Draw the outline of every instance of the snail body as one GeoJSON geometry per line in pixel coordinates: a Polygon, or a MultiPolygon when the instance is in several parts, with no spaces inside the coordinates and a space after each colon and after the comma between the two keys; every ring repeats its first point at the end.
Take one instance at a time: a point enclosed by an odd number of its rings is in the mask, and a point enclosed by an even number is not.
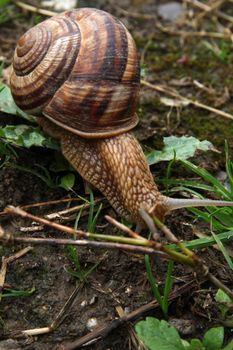
{"type": "Polygon", "coordinates": [[[38,122],[48,134],[60,140],[63,154],[84,179],[89,182],[102,192],[120,215],[141,227],[145,225],[138,211],[142,207],[150,211],[153,207],[152,214],[162,219],[170,210],[182,207],[212,204],[225,206],[227,202],[174,199],[161,195],[154,181],[140,145],[130,131],[138,122],[136,111],[139,96],[140,76],[138,55],[135,44],[129,32],[120,21],[106,12],[95,9],[85,8],[65,12],[49,19],[32,28],[19,39],[13,59],[13,69],[10,81],[11,91],[16,104],[23,110],[38,115],[38,122]]]}

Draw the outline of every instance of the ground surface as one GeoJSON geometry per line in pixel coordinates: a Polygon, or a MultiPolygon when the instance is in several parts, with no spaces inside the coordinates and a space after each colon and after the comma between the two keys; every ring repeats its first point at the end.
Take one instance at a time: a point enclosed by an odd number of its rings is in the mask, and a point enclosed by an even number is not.
{"type": "MultiPolygon", "coordinates": [[[[158,5],[151,1],[132,1],[117,1],[121,8],[102,1],[98,3],[100,8],[107,10],[121,18],[133,34],[140,52],[145,70],[145,79],[153,83],[163,83],[176,88],[180,94],[189,98],[193,96],[205,104],[233,113],[232,103],[233,85],[233,61],[231,44],[228,40],[167,34],[158,29],[159,23],[166,27],[173,25],[170,33],[175,34],[179,31],[197,31],[204,30],[214,32],[229,24],[216,17],[215,19],[205,16],[196,21],[197,15],[192,7],[181,13],[182,19],[176,24],[157,17],[157,20],[141,18],[142,13],[157,15],[158,5]],[[221,56],[207,47],[206,41],[214,45],[216,43],[221,50],[221,56]],[[203,84],[206,88],[199,88],[192,82],[195,80],[203,84]]],[[[89,332],[90,319],[95,318],[99,327],[108,324],[117,317],[116,306],[121,306],[125,311],[130,312],[154,300],[147,279],[143,256],[115,250],[79,248],[78,252],[81,268],[86,270],[99,263],[86,282],[82,285],[74,302],[61,326],[51,334],[32,338],[23,337],[17,340],[20,348],[27,349],[55,349],[59,344],[79,338],[89,332]]],[[[35,286],[35,293],[29,297],[3,298],[0,305],[1,324],[0,337],[4,339],[11,338],[16,331],[46,326],[51,323],[79,282],[66,270],[74,268],[66,247],[36,246],[32,251],[8,266],[5,285],[14,289],[29,290],[35,286]]],[[[146,149],[162,146],[162,136],[177,135],[192,135],[198,138],[211,140],[218,149],[222,152],[225,138],[233,147],[232,134],[232,122],[206,110],[192,106],[171,108],[160,102],[157,92],[142,87],[140,111],[141,121],[135,132],[146,149]]],[[[174,271],[174,290],[189,282],[194,281],[193,287],[181,296],[177,296],[170,305],[169,314],[170,318],[188,321],[188,337],[201,336],[206,329],[215,324],[216,311],[213,299],[215,289],[208,283],[204,282],[200,285],[191,269],[177,265],[174,271]]],[[[51,189],[37,177],[27,172],[11,167],[2,167],[0,171],[0,209],[2,210],[8,205],[23,205],[66,198],[75,195],[60,188],[51,189]]],[[[5,56],[5,68],[10,63],[17,37],[39,20],[37,16],[14,7],[9,11],[22,15],[1,25],[0,40],[0,56],[5,56]]],[[[195,220],[191,214],[185,211],[179,211],[167,218],[166,223],[179,238],[187,240],[194,239],[194,228],[208,232],[208,226],[195,220]]],[[[34,148],[30,150],[16,149],[18,156],[13,163],[26,167],[38,164],[48,167],[57,159],[62,160],[58,152],[34,148]]],[[[110,333],[103,339],[85,348],[102,350],[129,349],[133,348],[127,326],[123,325],[110,333]]],[[[199,252],[213,273],[231,288],[233,284],[232,275],[223,258],[212,248],[199,252]]],[[[224,154],[209,153],[196,158],[196,162],[200,163],[217,175],[224,170],[224,154]]],[[[31,221],[14,218],[2,217],[2,225],[10,232],[19,233],[20,229],[31,225],[31,221]]],[[[104,214],[116,215],[110,207],[106,206],[99,217],[96,230],[101,233],[121,234],[118,230],[105,222],[104,214]]],[[[153,265],[155,276],[163,286],[167,263],[159,259],[154,259],[153,265]]],[[[67,203],[30,209],[33,213],[41,216],[67,208],[67,203]]],[[[54,230],[44,228],[38,232],[20,233],[35,237],[68,237],[54,230]]],[[[9,256],[24,246],[0,247],[0,255],[9,256]]],[[[161,178],[165,175],[166,165],[162,163],[151,169],[155,175],[161,178]]],[[[1,114],[0,121],[1,125],[19,122],[17,118],[1,114]]],[[[78,194],[85,195],[81,178],[77,175],[75,190],[78,194]]],[[[87,216],[83,216],[79,224],[82,229],[86,229],[87,216]]],[[[226,3],[222,10],[230,15],[230,3],[226,3]]],[[[161,317],[161,312],[157,309],[150,314],[161,317]]],[[[178,169],[174,176],[181,177],[185,174],[178,169]]],[[[66,224],[73,227],[73,221],[66,224]]]]}

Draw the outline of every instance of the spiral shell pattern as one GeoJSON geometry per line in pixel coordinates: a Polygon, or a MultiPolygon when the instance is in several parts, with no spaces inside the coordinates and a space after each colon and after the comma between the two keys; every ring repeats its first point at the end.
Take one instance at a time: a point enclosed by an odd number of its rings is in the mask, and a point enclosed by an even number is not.
{"type": "Polygon", "coordinates": [[[49,19],[32,28],[19,39],[13,59],[13,70],[10,82],[12,94],[16,103],[21,109],[36,114],[42,114],[58,125],[81,136],[89,138],[112,136],[133,128],[137,124],[136,106],[138,102],[140,79],[138,56],[134,41],[124,25],[110,14],[96,9],[85,8],[65,12],[49,19]]]}

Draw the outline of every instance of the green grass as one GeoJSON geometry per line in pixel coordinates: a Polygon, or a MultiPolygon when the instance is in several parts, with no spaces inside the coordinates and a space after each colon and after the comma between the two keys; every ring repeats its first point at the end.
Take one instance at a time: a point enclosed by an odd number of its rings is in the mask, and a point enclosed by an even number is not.
{"type": "MultiPolygon", "coordinates": [[[[219,180],[208,171],[202,167],[198,166],[187,160],[180,161],[186,170],[198,176],[200,180],[174,180],[170,178],[172,170],[172,168],[176,162],[173,160],[169,163],[166,178],[164,181],[167,193],[170,188],[170,186],[179,184],[180,185],[172,188],[172,192],[182,191],[200,198],[208,198],[210,195],[216,198],[223,200],[232,201],[233,199],[233,163],[230,159],[229,154],[229,150],[227,142],[225,144],[225,158],[226,156],[225,166],[227,177],[226,182],[228,186],[227,187],[219,180]]],[[[223,243],[229,241],[233,238],[233,208],[229,207],[223,207],[219,208],[213,207],[207,207],[203,209],[195,208],[188,208],[187,210],[191,212],[197,219],[200,219],[208,223],[210,227],[210,237],[201,239],[197,239],[190,242],[186,242],[186,246],[190,249],[201,249],[209,245],[217,244],[225,259],[230,268],[233,269],[233,263],[223,243]]]]}
{"type": "MultiPolygon", "coordinates": [[[[67,250],[68,256],[71,262],[74,267],[74,269],[68,268],[67,271],[69,274],[76,278],[81,282],[87,282],[87,279],[90,274],[97,268],[101,261],[99,261],[88,269],[84,270],[81,265],[79,258],[78,251],[76,247],[69,245],[71,246],[67,246],[67,250]]],[[[84,202],[85,203],[89,203],[90,205],[87,226],[88,232],[95,232],[96,227],[96,223],[101,211],[102,207],[102,202],[99,206],[97,210],[96,210],[95,206],[95,202],[93,192],[90,188],[90,202],[83,198],[84,202]]],[[[74,228],[77,229],[82,215],[83,210],[82,207],[78,214],[75,221],[74,228]]]]}
{"type": "Polygon", "coordinates": [[[9,288],[4,288],[4,289],[3,293],[0,294],[0,298],[13,297],[26,297],[30,296],[35,292],[35,288],[34,287],[29,290],[17,290],[9,288]]]}
{"type": "Polygon", "coordinates": [[[148,280],[150,284],[152,292],[155,298],[159,304],[163,313],[164,317],[167,318],[168,316],[168,309],[169,303],[168,301],[171,290],[172,289],[173,281],[172,273],[174,265],[174,261],[169,261],[165,280],[165,284],[163,289],[163,293],[161,293],[159,288],[156,279],[153,274],[149,255],[145,255],[145,263],[147,275],[148,280]]]}
{"type": "Polygon", "coordinates": [[[92,232],[91,233],[95,232],[96,228],[96,223],[99,216],[101,212],[102,208],[102,202],[99,206],[95,214],[95,204],[93,192],[90,188],[90,208],[88,217],[88,221],[87,226],[88,232],[92,232]]]}

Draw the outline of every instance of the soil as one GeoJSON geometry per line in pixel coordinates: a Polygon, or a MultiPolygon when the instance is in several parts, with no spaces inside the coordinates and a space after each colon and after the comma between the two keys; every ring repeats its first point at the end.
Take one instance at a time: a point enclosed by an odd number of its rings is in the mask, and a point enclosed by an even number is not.
{"type": "MultiPolygon", "coordinates": [[[[76,248],[83,273],[98,264],[83,283],[69,272],[76,270],[67,247],[61,246],[38,245],[25,255],[8,265],[4,288],[19,290],[30,290],[35,287],[35,291],[31,296],[2,298],[0,306],[0,337],[1,341],[15,339],[8,349],[13,349],[14,345],[26,350],[54,349],[63,344],[74,341],[92,331],[91,322],[98,327],[108,325],[119,316],[115,307],[120,306],[128,313],[154,300],[147,277],[143,255],[117,250],[98,249],[83,247],[76,248]],[[51,324],[78,284],[80,288],[74,302],[67,312],[65,318],[59,327],[49,334],[27,337],[18,335],[21,330],[45,327],[51,324]]],[[[204,38],[166,34],[157,28],[158,22],[166,27],[173,26],[173,34],[177,31],[217,31],[219,25],[227,26],[228,22],[218,19],[217,25],[211,16],[205,16],[197,22],[196,18],[199,13],[190,8],[190,12],[183,10],[182,16],[177,23],[166,21],[157,17],[157,20],[140,18],[140,13],[156,14],[159,5],[151,1],[122,0],[117,2],[117,6],[105,1],[99,1],[97,6],[110,12],[121,19],[133,34],[145,67],[145,79],[155,84],[160,83],[175,87],[181,95],[197,99],[206,104],[233,114],[232,100],[233,90],[233,55],[230,41],[221,39],[204,38]],[[220,56],[208,49],[206,41],[223,49],[220,56]],[[196,87],[194,79],[206,87],[201,89],[196,87]],[[132,13],[139,13],[138,19],[133,17],[132,13]],[[124,14],[118,6],[128,11],[124,14]],[[193,16],[189,21],[187,16],[193,16]]],[[[139,113],[141,121],[135,131],[145,150],[162,147],[162,137],[172,135],[190,135],[213,142],[219,153],[209,152],[196,156],[193,161],[205,167],[216,176],[224,171],[224,140],[227,139],[231,150],[233,146],[232,133],[232,121],[205,110],[191,106],[170,108],[162,103],[157,92],[142,87],[139,113]]],[[[56,177],[66,173],[53,171],[51,165],[65,164],[60,152],[44,149],[34,148],[27,150],[16,147],[16,154],[8,165],[0,168],[0,211],[9,205],[23,206],[35,203],[58,200],[58,204],[29,208],[30,212],[36,215],[43,216],[68,208],[69,204],[62,202],[62,199],[79,195],[86,197],[82,180],[77,173],[74,192],[68,192],[56,185],[56,177]],[[50,171],[54,186],[50,187],[36,175],[17,167],[36,169],[37,163],[50,171]]],[[[183,338],[201,337],[207,329],[218,323],[218,311],[214,298],[217,289],[204,279],[198,278],[192,269],[175,263],[173,292],[192,281],[185,293],[174,298],[169,307],[169,319],[181,332],[183,338]]],[[[0,40],[0,56],[5,56],[5,67],[9,66],[17,38],[28,28],[43,18],[14,6],[9,5],[10,20],[1,25],[0,40]]],[[[195,231],[209,232],[208,225],[198,220],[187,210],[179,210],[166,218],[166,224],[179,239],[190,240],[195,239],[195,231]]],[[[86,349],[102,350],[135,349],[128,324],[123,324],[89,345],[86,349]]],[[[32,226],[31,220],[16,217],[2,216],[1,223],[6,232],[31,237],[42,237],[67,238],[67,234],[58,232],[54,229],[43,227],[41,231],[24,230],[32,226]]],[[[230,288],[233,287],[232,272],[221,254],[215,248],[207,248],[197,253],[209,267],[211,272],[230,288]]],[[[110,206],[103,200],[105,205],[97,221],[96,232],[108,234],[122,235],[121,231],[106,222],[105,213],[121,220],[110,206]]],[[[154,274],[160,286],[164,286],[167,262],[157,256],[151,260],[154,274]]],[[[1,256],[10,256],[25,246],[17,244],[0,247],[1,256]]],[[[167,163],[160,163],[151,168],[156,177],[163,178],[166,173],[167,163]]],[[[0,125],[21,123],[20,118],[0,114],[0,125]]],[[[152,311],[138,316],[134,323],[148,315],[163,318],[160,308],[156,308],[152,311]]],[[[172,176],[177,178],[190,177],[181,168],[177,167],[172,176]]],[[[79,228],[87,231],[87,215],[80,218],[79,228]]],[[[230,4],[226,2],[222,10],[232,16],[230,4]]],[[[74,221],[67,221],[66,225],[73,226],[74,221]]],[[[230,338],[230,332],[226,331],[226,340],[230,338]]],[[[95,193],[95,198],[101,198],[100,193],[95,193]]],[[[0,341],[0,349],[5,348],[0,341]]]]}

